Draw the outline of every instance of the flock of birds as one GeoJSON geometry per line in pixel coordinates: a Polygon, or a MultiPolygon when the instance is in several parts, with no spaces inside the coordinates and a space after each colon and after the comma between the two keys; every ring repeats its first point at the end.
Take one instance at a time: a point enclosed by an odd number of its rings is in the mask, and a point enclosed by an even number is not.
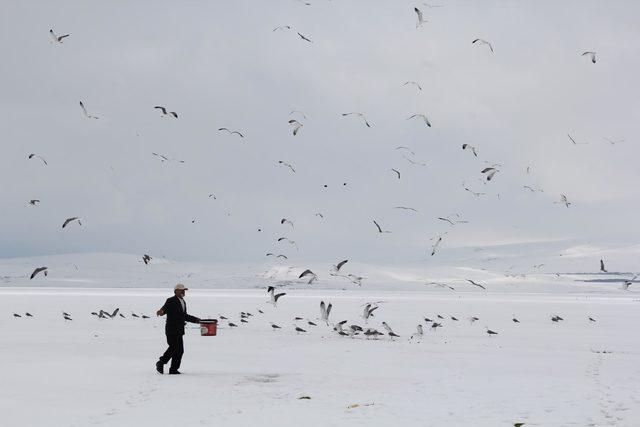
{"type": "MultiPolygon", "coordinates": [[[[281,248],[285,247],[299,252],[298,242],[287,233],[275,237],[276,247],[267,252],[265,256],[280,261],[288,260],[292,255],[281,248]]],[[[503,165],[485,160],[485,166],[478,169],[478,179],[486,184],[496,179],[503,165]]],[[[293,137],[303,132],[307,115],[301,110],[292,110],[289,114],[288,123],[293,137]]],[[[329,276],[342,278],[356,285],[362,285],[364,277],[358,274],[344,274],[342,269],[347,259],[330,268],[329,276]]],[[[289,25],[280,25],[273,28],[274,33],[289,32],[304,43],[313,44],[314,40],[302,30],[289,25]]],[[[342,118],[359,121],[365,128],[370,128],[374,125],[363,111],[346,111],[338,113],[342,118]]],[[[161,118],[168,120],[178,120],[181,116],[177,111],[165,105],[152,105],[148,106],[157,111],[161,118]]],[[[430,239],[430,247],[427,253],[434,256],[439,252],[447,236],[448,230],[437,234],[430,239]]],[[[416,18],[416,28],[423,27],[427,22],[424,6],[430,9],[443,6],[422,3],[423,6],[412,8],[416,18]]],[[[454,227],[469,223],[460,213],[436,217],[438,221],[454,227]]],[[[480,37],[474,37],[470,39],[471,45],[486,49],[488,55],[493,55],[496,51],[493,41],[480,37]]],[[[416,158],[414,150],[405,146],[399,146],[394,149],[401,152],[404,159],[413,165],[427,165],[416,158]]],[[[52,44],[61,45],[73,39],[69,33],[59,33],[50,28],[49,33],[52,44]]],[[[434,125],[426,113],[418,112],[407,116],[405,120],[417,120],[429,129],[434,125]]],[[[297,277],[309,284],[319,281],[320,276],[309,269],[305,269],[297,277]]],[[[227,127],[219,127],[218,132],[226,133],[231,137],[242,139],[246,136],[244,130],[227,127]]],[[[372,230],[380,234],[388,234],[394,232],[376,217],[372,222],[372,230]]],[[[78,216],[70,216],[62,221],[62,229],[70,229],[73,225],[82,226],[83,219],[78,216]]],[[[463,143],[460,149],[479,159],[481,152],[478,147],[469,143],[463,143]]],[[[100,120],[87,107],[81,99],[79,105],[83,116],[90,120],[100,120]]],[[[29,279],[34,279],[40,275],[47,277],[50,270],[45,266],[37,266],[31,274],[29,279]]],[[[560,194],[559,198],[554,202],[568,208],[574,204],[566,194],[560,194]]],[[[423,87],[417,80],[404,81],[403,85],[419,92],[423,92],[423,87]]],[[[278,165],[296,175],[296,165],[284,160],[278,160],[278,165]]],[[[41,162],[44,166],[48,165],[47,159],[37,153],[29,153],[27,159],[41,162]]],[[[486,193],[477,191],[463,182],[462,188],[476,197],[483,197],[486,193]]],[[[589,50],[579,54],[589,59],[591,63],[596,64],[597,52],[589,50]]],[[[153,151],[152,155],[164,162],[176,161],[184,163],[184,160],[177,160],[153,151]]],[[[290,218],[281,218],[280,224],[294,230],[294,220],[290,218]]],[[[532,193],[545,192],[542,188],[524,184],[523,189],[532,193]]],[[[403,174],[397,167],[388,169],[395,179],[402,180],[403,174]]],[[[485,285],[473,279],[466,279],[466,283],[486,291],[485,285]]],[[[419,209],[409,206],[395,206],[394,209],[417,213],[419,209]]],[[[588,144],[575,139],[569,132],[567,136],[572,145],[588,144]]],[[[623,288],[628,290],[636,277],[624,281],[623,288]]],[[[153,258],[146,253],[143,258],[144,265],[149,265],[153,258]]],[[[40,203],[40,199],[30,199],[28,205],[37,207],[40,203]]],[[[450,284],[434,283],[434,285],[454,289],[450,284]]],[[[625,140],[606,140],[613,145],[625,140]]],[[[316,212],[316,217],[325,218],[321,212],[316,212]]],[[[209,198],[217,199],[214,194],[209,194],[209,198]]],[[[530,174],[530,166],[525,172],[530,174]]],[[[348,186],[345,181],[341,186],[348,186]]],[[[307,6],[311,3],[301,2],[307,6]]],[[[605,271],[603,265],[600,270],[605,271]]]]}

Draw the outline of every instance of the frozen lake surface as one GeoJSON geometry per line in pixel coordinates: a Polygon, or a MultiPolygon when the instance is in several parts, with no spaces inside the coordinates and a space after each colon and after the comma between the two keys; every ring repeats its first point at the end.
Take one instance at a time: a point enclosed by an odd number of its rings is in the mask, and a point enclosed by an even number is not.
{"type": "Polygon", "coordinates": [[[398,292],[366,290],[288,290],[275,309],[263,290],[194,289],[187,294],[189,312],[200,317],[224,315],[240,326],[232,329],[222,320],[217,337],[200,337],[197,325],[188,325],[181,376],[161,376],[154,371],[154,363],[165,348],[163,320],[153,315],[172,290],[150,289],[22,288],[0,288],[0,364],[3,368],[0,402],[4,425],[45,426],[143,426],[204,425],[227,426],[262,425],[297,426],[304,425],[509,426],[517,422],[542,426],[640,426],[640,345],[636,329],[640,321],[640,302],[635,294],[569,294],[494,292],[470,293],[398,292]],[[400,337],[392,341],[388,336],[377,340],[340,336],[318,320],[320,300],[334,304],[329,321],[373,327],[384,332],[380,322],[386,321],[400,337]],[[103,309],[111,311],[118,307],[127,318],[99,319],[89,313],[103,309]],[[361,316],[365,302],[382,301],[367,326],[361,316]],[[426,327],[422,340],[409,340],[419,322],[426,327]],[[443,327],[432,332],[424,317],[436,320],[439,313],[443,327]],[[239,323],[241,310],[253,314],[248,323],[239,323]],[[131,312],[150,315],[151,319],[131,318],[131,312]],[[550,317],[559,314],[565,321],[553,323],[550,317]],[[64,321],[62,311],[69,313],[74,320],[64,321]],[[309,332],[295,333],[294,323],[309,332]],[[488,337],[486,327],[499,333],[488,337]],[[283,328],[273,332],[271,322],[283,328]],[[481,319],[470,323],[472,315],[481,319]],[[309,326],[306,319],[319,324],[309,326]]]}

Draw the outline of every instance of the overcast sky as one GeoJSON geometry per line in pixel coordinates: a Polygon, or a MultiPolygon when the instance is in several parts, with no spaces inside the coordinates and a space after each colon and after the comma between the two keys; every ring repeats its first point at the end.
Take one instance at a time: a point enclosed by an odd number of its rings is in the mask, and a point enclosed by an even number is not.
{"type": "Polygon", "coordinates": [[[266,252],[283,253],[301,261],[346,258],[367,262],[427,259],[432,237],[447,231],[442,248],[571,239],[610,244],[638,242],[637,212],[640,208],[638,125],[640,121],[638,1],[432,1],[433,9],[418,2],[383,0],[310,0],[311,7],[295,0],[111,2],[50,0],[5,3],[0,18],[2,127],[0,232],[2,257],[101,251],[157,254],[180,260],[247,261],[263,260],[266,252]],[[451,227],[436,217],[460,213],[469,223],[451,227]],[[481,169],[496,162],[500,167],[492,182],[482,181],[481,169]],[[161,117],[154,106],[162,105],[179,114],[179,119],[161,117]],[[62,44],[50,43],[49,30],[70,35],[62,44]],[[371,129],[356,117],[341,117],[341,112],[365,112],[371,129]],[[60,229],[65,217],[80,216],[83,224],[60,229]],[[293,116],[305,125],[294,137],[288,121],[293,116]],[[428,22],[416,29],[415,5],[422,10],[428,22]],[[77,102],[81,100],[98,120],[86,119],[77,102]],[[479,37],[492,42],[495,52],[471,41],[479,37]],[[408,116],[426,112],[433,127],[408,116]],[[296,241],[300,250],[275,240],[282,235],[296,241]],[[217,131],[221,126],[241,131],[245,138],[217,131]],[[478,157],[460,148],[464,142],[477,147],[478,157]],[[580,53],[597,51],[596,65],[580,53]],[[463,183],[486,196],[476,197],[462,188],[463,183]],[[27,157],[31,152],[43,156],[49,165],[27,157]],[[562,193],[573,203],[568,208],[558,203],[562,193]],[[296,174],[278,164],[279,159],[294,165],[296,174]],[[392,233],[378,234],[373,219],[392,233]],[[282,218],[293,220],[295,228],[279,224],[282,218]],[[417,80],[424,90],[402,84],[417,80]],[[174,159],[163,163],[152,152],[174,159]],[[41,199],[39,206],[28,206],[29,199],[41,199]],[[567,135],[587,144],[572,145],[567,135]],[[545,190],[532,194],[524,185],[545,190]],[[301,109],[307,118],[288,114],[301,109]],[[395,209],[402,204],[420,212],[395,209]],[[272,31],[286,24],[293,30],[272,31]],[[410,164],[403,156],[426,165],[410,164]],[[301,40],[298,31],[314,42],[301,40]]]}

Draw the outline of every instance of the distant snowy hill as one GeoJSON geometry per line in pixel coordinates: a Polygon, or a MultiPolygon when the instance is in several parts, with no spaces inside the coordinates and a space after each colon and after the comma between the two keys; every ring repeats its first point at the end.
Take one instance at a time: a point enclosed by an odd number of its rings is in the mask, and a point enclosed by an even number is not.
{"type": "Polygon", "coordinates": [[[486,291],[510,292],[639,292],[640,284],[631,286],[628,291],[622,291],[622,283],[632,279],[636,271],[640,245],[612,248],[601,248],[582,243],[546,242],[535,244],[493,246],[486,248],[453,248],[411,263],[387,265],[362,263],[351,259],[336,272],[333,266],[343,260],[294,264],[284,260],[267,259],[263,262],[236,264],[225,263],[179,262],[156,257],[146,266],[139,255],[106,253],[70,254],[0,260],[0,286],[123,288],[163,288],[172,286],[179,281],[195,288],[242,289],[261,288],[270,285],[281,287],[322,289],[432,290],[436,292],[484,292],[481,288],[471,284],[467,279],[486,287],[486,291]],[[48,276],[40,275],[29,281],[29,277],[34,268],[48,266],[48,276]],[[298,277],[305,269],[309,269],[318,277],[308,284],[312,276],[298,277]],[[600,272],[600,259],[604,260],[607,272],[600,272]]]}

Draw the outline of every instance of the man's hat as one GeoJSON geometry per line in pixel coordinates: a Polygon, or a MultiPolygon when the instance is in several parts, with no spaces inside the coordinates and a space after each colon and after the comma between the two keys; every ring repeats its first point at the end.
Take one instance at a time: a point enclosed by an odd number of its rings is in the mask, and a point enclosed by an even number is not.
{"type": "Polygon", "coordinates": [[[187,290],[189,289],[185,287],[182,283],[178,283],[174,288],[174,290],[187,290]]]}

